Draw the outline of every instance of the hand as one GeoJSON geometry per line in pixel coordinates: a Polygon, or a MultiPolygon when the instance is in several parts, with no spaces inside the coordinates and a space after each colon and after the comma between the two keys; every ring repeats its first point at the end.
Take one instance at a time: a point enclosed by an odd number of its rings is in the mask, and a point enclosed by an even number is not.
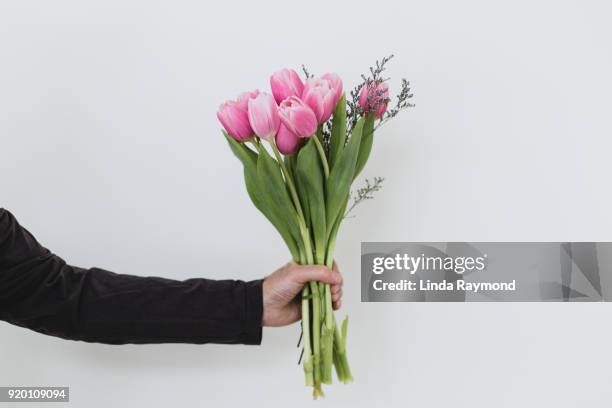
{"type": "Polygon", "coordinates": [[[339,272],[336,263],[333,264],[333,271],[322,265],[299,265],[294,262],[290,262],[265,278],[263,282],[263,309],[262,326],[284,326],[298,321],[301,316],[301,292],[306,282],[315,281],[331,284],[332,303],[335,310],[341,308],[342,286],[342,277],[339,272]]]}

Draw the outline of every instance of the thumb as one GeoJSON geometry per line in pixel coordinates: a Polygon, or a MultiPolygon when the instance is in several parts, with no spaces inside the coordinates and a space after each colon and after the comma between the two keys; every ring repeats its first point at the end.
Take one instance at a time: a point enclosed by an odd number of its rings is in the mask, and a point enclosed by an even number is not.
{"type": "Polygon", "coordinates": [[[333,271],[322,265],[295,265],[296,270],[295,277],[299,284],[304,284],[311,281],[317,281],[330,284],[339,284],[342,280],[340,273],[336,271],[333,271]]]}

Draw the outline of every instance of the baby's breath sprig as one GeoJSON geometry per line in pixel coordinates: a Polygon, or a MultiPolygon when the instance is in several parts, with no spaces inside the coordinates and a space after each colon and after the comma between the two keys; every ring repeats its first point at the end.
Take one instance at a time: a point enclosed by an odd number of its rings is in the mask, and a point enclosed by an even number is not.
{"type": "Polygon", "coordinates": [[[366,201],[374,198],[374,193],[380,190],[384,181],[384,177],[374,177],[372,182],[368,179],[365,180],[366,185],[363,187],[356,190],[356,194],[351,193],[353,200],[352,204],[349,209],[345,213],[343,217],[348,218],[349,213],[358,205],[366,201]]]}

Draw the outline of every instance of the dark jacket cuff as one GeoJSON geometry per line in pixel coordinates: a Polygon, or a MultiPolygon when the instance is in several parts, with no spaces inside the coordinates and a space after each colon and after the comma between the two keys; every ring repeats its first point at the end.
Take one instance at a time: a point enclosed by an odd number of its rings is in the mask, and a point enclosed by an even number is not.
{"type": "Polygon", "coordinates": [[[261,344],[262,338],[262,326],[263,304],[263,295],[262,288],[263,280],[257,280],[246,282],[246,325],[245,329],[246,333],[244,344],[253,345],[257,345],[261,344]]]}

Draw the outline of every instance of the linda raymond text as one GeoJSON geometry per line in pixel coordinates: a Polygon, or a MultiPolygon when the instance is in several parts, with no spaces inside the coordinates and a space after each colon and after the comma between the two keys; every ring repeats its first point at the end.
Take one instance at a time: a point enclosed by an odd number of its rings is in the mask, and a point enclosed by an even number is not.
{"type": "Polygon", "coordinates": [[[490,291],[516,291],[516,280],[505,282],[468,282],[464,280],[449,281],[445,280],[435,282],[428,279],[421,279],[414,281],[405,279],[395,282],[387,282],[379,279],[372,281],[373,289],[377,291],[452,291],[456,290],[476,293],[490,291]]]}

